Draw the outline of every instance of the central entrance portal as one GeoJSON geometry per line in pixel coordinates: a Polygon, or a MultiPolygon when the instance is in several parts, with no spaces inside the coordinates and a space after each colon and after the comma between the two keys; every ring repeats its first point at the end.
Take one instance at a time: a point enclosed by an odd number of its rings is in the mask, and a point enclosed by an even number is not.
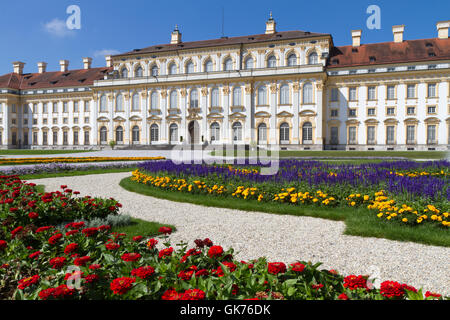
{"type": "Polygon", "coordinates": [[[191,121],[188,126],[188,128],[190,139],[190,144],[199,144],[200,142],[200,134],[199,125],[197,121],[191,121]]]}

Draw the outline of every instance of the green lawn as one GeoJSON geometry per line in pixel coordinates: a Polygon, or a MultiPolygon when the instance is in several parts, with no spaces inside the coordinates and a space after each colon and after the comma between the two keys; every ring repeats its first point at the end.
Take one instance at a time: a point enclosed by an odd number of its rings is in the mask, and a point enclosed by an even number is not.
{"type": "Polygon", "coordinates": [[[185,202],[203,206],[236,209],[244,211],[248,211],[263,212],[284,215],[307,216],[345,222],[346,226],[345,234],[356,236],[383,238],[400,241],[408,241],[432,245],[450,247],[450,235],[449,231],[435,225],[408,226],[399,224],[395,222],[387,222],[378,218],[375,213],[364,208],[355,209],[346,207],[329,209],[310,206],[296,206],[287,204],[275,203],[264,203],[253,200],[244,200],[242,199],[185,193],[179,192],[170,192],[146,185],[131,181],[131,178],[125,178],[120,182],[120,186],[129,191],[157,198],[164,199],[176,202],[185,202]]]}
{"type": "MultiPolygon", "coordinates": [[[[372,158],[370,157],[379,158],[389,158],[393,157],[397,158],[416,159],[424,159],[437,160],[450,158],[450,152],[440,151],[280,151],[278,155],[282,158],[307,157],[330,158],[372,158]]],[[[223,152],[212,152],[211,155],[216,156],[224,156],[223,152]]],[[[249,151],[245,152],[245,156],[250,156],[249,151]]],[[[237,157],[237,152],[235,152],[233,156],[237,157]]],[[[272,153],[268,152],[268,156],[272,153]]]]}
{"type": "Polygon", "coordinates": [[[87,152],[95,152],[95,150],[39,150],[19,149],[13,149],[9,150],[0,150],[0,156],[5,155],[44,155],[63,154],[85,153],[87,152]]]}
{"type": "Polygon", "coordinates": [[[112,173],[131,172],[137,169],[136,168],[122,168],[100,169],[95,169],[83,171],[69,171],[54,173],[48,173],[36,174],[24,175],[20,176],[20,179],[25,180],[33,180],[51,178],[59,177],[80,176],[88,175],[103,174],[112,173]]]}

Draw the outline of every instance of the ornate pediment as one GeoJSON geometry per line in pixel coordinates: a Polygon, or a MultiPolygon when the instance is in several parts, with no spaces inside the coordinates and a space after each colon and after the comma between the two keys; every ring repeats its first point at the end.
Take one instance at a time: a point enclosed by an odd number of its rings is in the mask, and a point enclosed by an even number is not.
{"type": "Polygon", "coordinates": [[[126,120],[126,119],[120,116],[116,116],[118,117],[113,118],[113,121],[120,122],[125,122],[126,120]]]}
{"type": "Polygon", "coordinates": [[[384,121],[385,125],[386,123],[393,124],[397,124],[399,121],[395,118],[389,118],[385,120],[384,121]]]}
{"type": "Polygon", "coordinates": [[[260,111],[260,112],[255,113],[255,118],[270,118],[271,116],[272,115],[268,112],[264,111],[260,111]]]}
{"type": "Polygon", "coordinates": [[[278,119],[279,118],[286,118],[295,116],[293,114],[286,111],[283,111],[277,114],[278,119]]]}
{"type": "Polygon", "coordinates": [[[128,119],[131,121],[142,121],[142,118],[139,116],[135,115],[131,117],[128,119]]]}
{"type": "Polygon", "coordinates": [[[207,119],[211,120],[214,119],[222,119],[225,117],[221,114],[215,113],[211,113],[207,115],[207,119]]]}
{"type": "Polygon", "coordinates": [[[109,121],[109,118],[102,116],[98,118],[97,121],[100,122],[105,122],[109,121]]]}
{"type": "Polygon", "coordinates": [[[156,121],[158,122],[162,121],[161,117],[159,117],[155,115],[150,115],[152,116],[147,117],[147,122],[151,122],[156,121]]]}
{"type": "Polygon", "coordinates": [[[300,112],[299,111],[299,116],[302,117],[308,117],[315,116],[313,117],[317,116],[317,114],[314,110],[304,110],[300,112]]]}
{"type": "Polygon", "coordinates": [[[245,119],[246,117],[246,115],[239,112],[236,112],[232,114],[228,117],[231,119],[245,119]]]}

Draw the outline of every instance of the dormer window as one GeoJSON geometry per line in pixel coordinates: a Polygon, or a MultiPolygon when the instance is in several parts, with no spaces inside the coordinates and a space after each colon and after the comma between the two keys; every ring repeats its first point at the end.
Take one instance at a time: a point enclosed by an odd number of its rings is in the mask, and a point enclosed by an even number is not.
{"type": "Polygon", "coordinates": [[[331,64],[334,65],[338,65],[339,63],[339,59],[332,59],[331,64]]]}
{"type": "Polygon", "coordinates": [[[370,62],[376,62],[376,57],[374,56],[370,56],[369,59],[370,62]]]}
{"type": "Polygon", "coordinates": [[[429,42],[427,44],[426,42],[426,47],[433,47],[433,44],[429,42]]]}
{"type": "Polygon", "coordinates": [[[355,53],[359,52],[358,51],[358,49],[356,48],[352,48],[352,52],[355,53]]]}
{"type": "Polygon", "coordinates": [[[433,52],[430,52],[428,53],[429,57],[434,57],[437,55],[433,52]]]}

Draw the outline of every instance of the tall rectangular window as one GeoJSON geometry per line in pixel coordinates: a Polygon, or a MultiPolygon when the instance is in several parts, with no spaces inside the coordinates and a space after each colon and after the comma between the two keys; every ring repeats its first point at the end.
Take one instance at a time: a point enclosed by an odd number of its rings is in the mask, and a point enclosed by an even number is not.
{"type": "Polygon", "coordinates": [[[73,143],[74,145],[78,145],[79,143],[78,144],[79,133],[78,131],[74,131],[73,134],[73,143]]]}
{"type": "Polygon", "coordinates": [[[393,126],[387,126],[386,131],[386,143],[389,144],[394,144],[395,142],[395,127],[393,126]]]}
{"type": "Polygon", "coordinates": [[[78,113],[79,111],[79,105],[78,101],[75,101],[73,105],[73,111],[74,113],[78,113]]]}
{"type": "Polygon", "coordinates": [[[63,131],[63,143],[64,145],[68,145],[68,131],[63,131]]]}
{"type": "Polygon", "coordinates": [[[436,97],[436,84],[428,84],[428,96],[429,98],[433,98],[436,97]]]}
{"type": "Polygon", "coordinates": [[[407,98],[409,99],[416,98],[416,85],[414,84],[409,84],[407,87],[407,98]]]}
{"type": "Polygon", "coordinates": [[[414,144],[415,142],[415,126],[413,125],[408,125],[407,128],[407,144],[414,144]]]}
{"type": "Polygon", "coordinates": [[[374,86],[369,86],[368,89],[368,100],[376,100],[376,87],[374,86]]]}
{"type": "Polygon", "coordinates": [[[90,144],[89,139],[89,133],[91,132],[87,131],[84,131],[84,143],[85,145],[89,145],[90,144]]]}
{"type": "Polygon", "coordinates": [[[84,104],[84,112],[90,112],[90,101],[85,101],[84,104]]]}
{"type": "Polygon", "coordinates": [[[352,126],[348,128],[349,140],[349,144],[356,144],[357,142],[356,130],[357,128],[353,126],[352,126]]]}
{"type": "Polygon", "coordinates": [[[391,85],[392,86],[387,86],[387,99],[391,99],[389,100],[395,99],[395,86],[391,85]]]}
{"type": "Polygon", "coordinates": [[[57,145],[58,143],[58,133],[57,131],[53,131],[53,145],[57,145]]]}
{"type": "Polygon", "coordinates": [[[339,89],[337,88],[332,88],[331,91],[331,101],[333,102],[337,102],[339,99],[339,89]]]}
{"type": "Polygon", "coordinates": [[[48,135],[47,131],[43,131],[43,145],[48,145],[48,135]]]}
{"type": "Polygon", "coordinates": [[[33,145],[37,145],[38,143],[38,134],[37,132],[33,132],[32,139],[32,143],[33,145]]]}
{"type": "Polygon", "coordinates": [[[63,111],[64,113],[68,113],[68,102],[64,102],[63,105],[63,111]]]}
{"type": "Polygon", "coordinates": [[[436,125],[428,125],[427,128],[427,144],[435,144],[437,143],[436,138],[436,125]]]}
{"type": "Polygon", "coordinates": [[[58,103],[53,103],[53,111],[52,109],[53,113],[58,113],[58,103]]]}
{"type": "Polygon", "coordinates": [[[349,88],[349,100],[352,101],[356,101],[357,99],[357,89],[356,87],[353,87],[349,88]]]}
{"type": "Polygon", "coordinates": [[[334,145],[337,145],[339,143],[339,139],[338,134],[339,130],[338,127],[331,127],[331,136],[330,143],[334,145]]]}
{"type": "Polygon", "coordinates": [[[373,126],[368,126],[367,129],[367,143],[370,144],[375,144],[375,127],[373,126]]]}

